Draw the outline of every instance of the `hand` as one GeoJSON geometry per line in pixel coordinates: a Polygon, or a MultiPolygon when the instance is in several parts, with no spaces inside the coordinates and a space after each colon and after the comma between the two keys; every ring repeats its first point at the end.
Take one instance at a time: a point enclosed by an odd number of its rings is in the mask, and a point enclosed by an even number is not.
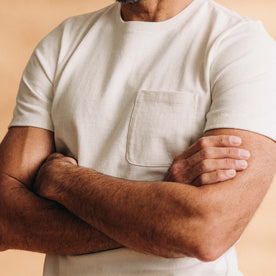
{"type": "Polygon", "coordinates": [[[220,135],[218,136],[207,136],[201,138],[189,148],[175,157],[166,177],[164,181],[169,181],[190,184],[196,186],[206,185],[228,180],[234,178],[237,171],[241,171],[247,168],[248,165],[246,160],[248,160],[250,156],[250,152],[244,149],[237,148],[241,145],[242,141],[239,137],[224,135],[220,135]]]}
{"type": "Polygon", "coordinates": [[[70,157],[65,156],[59,153],[50,154],[40,168],[36,176],[33,186],[33,190],[39,195],[46,198],[51,199],[58,193],[58,184],[62,183],[63,179],[62,172],[67,169],[71,169],[77,166],[77,161],[70,157]]]}

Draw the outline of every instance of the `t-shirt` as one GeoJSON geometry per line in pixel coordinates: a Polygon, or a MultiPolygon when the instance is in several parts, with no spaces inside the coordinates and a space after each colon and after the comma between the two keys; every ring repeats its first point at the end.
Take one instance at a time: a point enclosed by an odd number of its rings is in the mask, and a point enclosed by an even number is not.
{"type": "MultiPolygon", "coordinates": [[[[210,0],[194,0],[188,7],[171,19],[160,22],[125,22],[121,17],[119,3],[115,3],[101,10],[67,19],[38,44],[24,72],[20,86],[13,120],[10,126],[33,126],[54,131],[57,152],[76,157],[80,166],[90,168],[107,175],[131,180],[162,181],[174,156],[184,150],[208,130],[219,128],[234,128],[252,131],[276,140],[276,48],[274,40],[267,34],[261,23],[242,17],[210,0]]],[[[179,275],[192,276],[241,275],[238,268],[234,247],[214,262],[202,262],[194,258],[169,259],[142,254],[126,248],[78,256],[66,256],[46,255],[44,276],[121,275],[179,275]]]]}

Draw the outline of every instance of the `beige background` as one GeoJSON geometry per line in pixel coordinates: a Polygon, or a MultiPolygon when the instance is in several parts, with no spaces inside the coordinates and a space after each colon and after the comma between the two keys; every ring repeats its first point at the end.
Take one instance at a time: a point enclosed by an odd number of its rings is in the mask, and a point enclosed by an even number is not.
{"type": "MultiPolygon", "coordinates": [[[[10,0],[0,0],[0,113],[0,140],[4,136],[7,130],[7,126],[11,118],[15,100],[18,85],[22,72],[33,49],[39,41],[52,29],[64,19],[72,15],[89,12],[103,7],[113,2],[112,0],[10,0]]],[[[276,275],[276,222],[275,218],[276,204],[276,182],[275,180],[269,193],[266,197],[261,207],[245,232],[242,239],[237,248],[241,270],[244,272],[245,276],[272,276],[276,275]]],[[[34,253],[9,250],[0,254],[0,275],[11,276],[41,276],[44,256],[45,255],[34,253]]],[[[218,2],[245,15],[255,19],[261,19],[272,36],[276,37],[276,0],[218,0],[218,2]]]]}

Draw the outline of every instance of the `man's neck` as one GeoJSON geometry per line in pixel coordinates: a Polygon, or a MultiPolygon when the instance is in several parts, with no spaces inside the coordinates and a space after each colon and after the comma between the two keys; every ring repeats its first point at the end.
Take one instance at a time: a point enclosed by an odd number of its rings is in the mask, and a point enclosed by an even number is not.
{"type": "Polygon", "coordinates": [[[195,0],[140,0],[139,2],[133,3],[122,3],[122,16],[125,21],[147,21],[156,22],[168,20],[168,19],[173,17],[179,13],[183,10],[190,4],[195,0]]]}

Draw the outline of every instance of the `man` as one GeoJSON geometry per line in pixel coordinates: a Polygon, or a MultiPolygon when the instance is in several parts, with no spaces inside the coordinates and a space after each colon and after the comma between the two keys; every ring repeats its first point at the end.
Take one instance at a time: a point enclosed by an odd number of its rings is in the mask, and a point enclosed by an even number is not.
{"type": "Polygon", "coordinates": [[[137,1],[121,1],[97,12],[68,19],[47,36],[37,47],[26,68],[21,81],[14,117],[7,135],[1,145],[1,249],[16,248],[48,253],[44,271],[46,275],[239,275],[234,246],[269,188],[276,166],[275,80],[276,64],[275,42],[269,37],[260,24],[241,17],[208,0],[141,0],[137,1]]]}

